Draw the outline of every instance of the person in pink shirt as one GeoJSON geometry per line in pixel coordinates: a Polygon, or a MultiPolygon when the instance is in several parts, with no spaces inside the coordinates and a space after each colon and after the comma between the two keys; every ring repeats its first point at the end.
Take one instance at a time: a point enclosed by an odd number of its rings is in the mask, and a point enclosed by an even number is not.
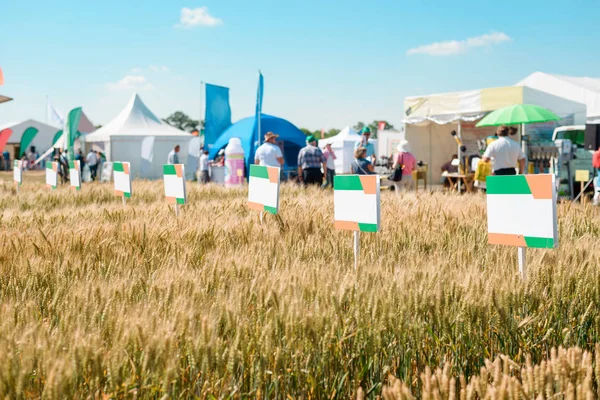
{"type": "Polygon", "coordinates": [[[334,184],[335,170],[335,164],[334,162],[337,158],[334,152],[331,147],[331,143],[327,143],[323,152],[324,157],[325,155],[326,161],[327,171],[324,171],[325,173],[326,182],[322,186],[323,189],[327,188],[330,185],[332,189],[334,184]]]}
{"type": "Polygon", "coordinates": [[[399,194],[403,190],[411,190],[413,182],[412,173],[416,168],[417,161],[414,155],[409,150],[409,142],[403,139],[397,146],[397,152],[394,156],[393,165],[393,170],[402,165],[402,180],[398,182],[393,182],[395,187],[396,194],[399,194]]]}

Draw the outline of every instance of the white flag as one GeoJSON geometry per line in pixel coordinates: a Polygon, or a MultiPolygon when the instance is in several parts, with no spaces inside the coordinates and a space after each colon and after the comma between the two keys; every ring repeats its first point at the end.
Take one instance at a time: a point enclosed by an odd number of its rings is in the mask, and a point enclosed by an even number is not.
{"type": "Polygon", "coordinates": [[[155,137],[153,136],[148,136],[143,139],[141,146],[141,158],[150,162],[154,161],[153,160],[153,152],[155,137]]]}
{"type": "Polygon", "coordinates": [[[59,126],[62,128],[64,125],[64,118],[56,108],[48,102],[47,103],[47,115],[48,121],[54,125],[59,126]]]}

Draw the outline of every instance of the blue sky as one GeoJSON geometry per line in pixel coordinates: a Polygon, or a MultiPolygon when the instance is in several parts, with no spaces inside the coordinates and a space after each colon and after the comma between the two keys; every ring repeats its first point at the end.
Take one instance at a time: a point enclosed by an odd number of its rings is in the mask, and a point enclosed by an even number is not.
{"type": "Polygon", "coordinates": [[[258,68],[265,77],[264,112],[289,119],[299,127],[327,129],[380,119],[399,125],[403,115],[403,98],[407,96],[514,84],[534,71],[580,76],[600,76],[600,0],[552,1],[515,1],[491,2],[473,1],[451,2],[381,0],[333,2],[310,0],[269,0],[241,1],[214,0],[158,1],[4,0],[2,7],[2,36],[0,40],[0,64],[6,80],[0,92],[16,99],[0,106],[0,124],[32,118],[44,121],[46,97],[64,114],[71,107],[81,106],[95,124],[105,124],[121,110],[135,91],[160,118],[179,109],[198,119],[201,108],[201,81],[229,87],[234,120],[253,114],[258,68]]]}

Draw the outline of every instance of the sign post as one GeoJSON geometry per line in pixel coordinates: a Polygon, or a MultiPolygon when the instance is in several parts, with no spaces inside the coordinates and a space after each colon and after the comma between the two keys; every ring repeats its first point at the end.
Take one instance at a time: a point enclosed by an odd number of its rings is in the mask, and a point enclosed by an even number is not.
{"type": "Polygon", "coordinates": [[[378,232],[380,223],[380,177],[377,175],[344,175],[334,177],[334,210],[335,228],[341,230],[353,230],[354,269],[357,270],[360,251],[360,232],[378,232]]]}
{"type": "Polygon", "coordinates": [[[79,159],[74,161],[69,161],[69,172],[70,188],[75,191],[81,190],[81,174],[80,163],[79,159]]]}
{"type": "Polygon", "coordinates": [[[488,228],[488,244],[513,246],[518,247],[518,257],[519,271],[523,280],[527,280],[526,248],[558,248],[558,240],[555,175],[551,174],[543,174],[539,175],[489,176],[486,181],[487,193],[488,228]]]}
{"type": "Polygon", "coordinates": [[[575,178],[575,182],[576,181],[580,183],[580,192],[579,196],[581,196],[581,203],[583,204],[585,203],[585,199],[586,197],[584,193],[586,187],[588,186],[584,184],[590,181],[590,174],[589,170],[576,170],[575,178]]]}
{"type": "Polygon", "coordinates": [[[19,188],[22,183],[22,161],[18,160],[14,160],[13,165],[13,179],[15,183],[16,187],[16,193],[18,196],[19,190],[19,188]]]}
{"type": "Polygon", "coordinates": [[[183,164],[167,164],[163,166],[165,197],[167,202],[173,204],[176,217],[179,217],[179,205],[183,205],[186,201],[185,168],[183,164]]]}
{"type": "Polygon", "coordinates": [[[252,164],[250,165],[249,176],[248,205],[249,208],[260,212],[260,223],[263,224],[263,217],[265,212],[275,215],[278,213],[280,180],[280,169],[276,167],[261,166],[252,164]]]}
{"type": "Polygon", "coordinates": [[[47,163],[46,161],[46,186],[50,189],[52,190],[57,188],[58,184],[58,162],[52,162],[48,161],[47,163]]]}
{"type": "Polygon", "coordinates": [[[112,166],[113,174],[114,187],[115,195],[122,198],[122,203],[125,207],[126,203],[126,198],[131,198],[132,193],[132,189],[130,169],[130,162],[114,162],[112,166]]]}

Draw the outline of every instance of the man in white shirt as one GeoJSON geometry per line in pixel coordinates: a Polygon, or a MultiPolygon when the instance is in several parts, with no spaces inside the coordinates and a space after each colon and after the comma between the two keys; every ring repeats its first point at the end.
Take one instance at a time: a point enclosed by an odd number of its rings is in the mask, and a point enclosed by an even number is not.
{"type": "Polygon", "coordinates": [[[483,161],[488,162],[492,161],[492,169],[495,175],[516,175],[515,165],[519,164],[519,172],[524,175],[525,171],[525,155],[522,150],[520,145],[515,141],[508,138],[509,131],[506,126],[500,126],[497,132],[499,138],[490,144],[487,148],[483,156],[483,161]]]}
{"type": "Polygon", "coordinates": [[[265,142],[256,150],[255,157],[255,164],[257,165],[281,168],[284,162],[283,155],[280,148],[276,144],[276,139],[280,136],[272,132],[268,132],[264,138],[265,142]]]}
{"type": "Polygon", "coordinates": [[[86,157],[86,164],[88,165],[90,172],[91,179],[93,182],[96,178],[98,166],[98,158],[96,154],[93,150],[90,150],[86,157]]]}
{"type": "Polygon", "coordinates": [[[210,182],[209,171],[209,160],[208,156],[209,152],[205,149],[199,160],[199,179],[201,184],[206,184],[210,182]]]}

